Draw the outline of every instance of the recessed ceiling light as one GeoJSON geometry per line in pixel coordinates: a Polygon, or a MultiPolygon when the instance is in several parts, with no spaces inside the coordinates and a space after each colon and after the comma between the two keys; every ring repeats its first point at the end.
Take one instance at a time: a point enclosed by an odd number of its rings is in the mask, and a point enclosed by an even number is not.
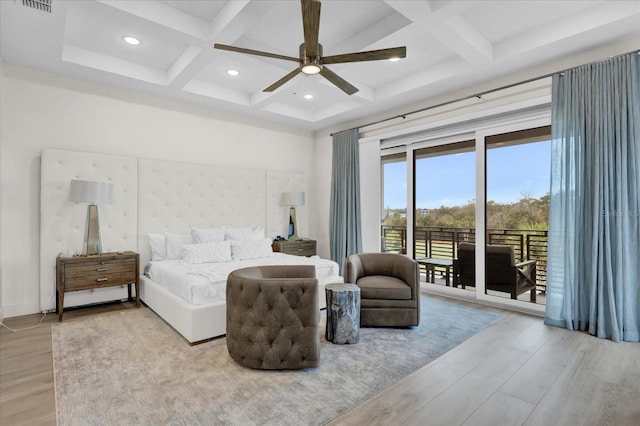
{"type": "Polygon", "coordinates": [[[140,44],[140,40],[134,37],[130,36],[126,36],[122,38],[125,42],[131,45],[138,45],[140,44]]]}
{"type": "Polygon", "coordinates": [[[304,97],[305,99],[309,100],[314,98],[314,96],[310,94],[305,94],[304,97]]]}
{"type": "Polygon", "coordinates": [[[400,58],[396,57],[391,58],[387,59],[392,62],[395,62],[400,60],[400,58]]]}
{"type": "Polygon", "coordinates": [[[232,76],[236,76],[239,75],[239,71],[238,71],[234,69],[230,69],[226,71],[228,75],[232,76]]]}

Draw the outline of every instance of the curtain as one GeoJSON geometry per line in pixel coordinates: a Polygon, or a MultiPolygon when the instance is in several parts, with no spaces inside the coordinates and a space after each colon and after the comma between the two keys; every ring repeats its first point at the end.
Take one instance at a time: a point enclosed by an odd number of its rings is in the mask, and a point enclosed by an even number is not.
{"type": "Polygon", "coordinates": [[[338,133],[333,136],[332,178],[330,216],[330,253],[331,259],[337,262],[340,268],[340,274],[342,274],[343,263],[348,255],[361,252],[362,245],[360,203],[359,160],[359,133],[357,128],[338,133]]]}
{"type": "Polygon", "coordinates": [[[616,341],[640,341],[640,224],[640,55],[632,53],[594,64],[585,65],[553,76],[552,93],[552,152],[547,289],[545,323],[573,330],[586,330],[591,334],[616,341]]]}

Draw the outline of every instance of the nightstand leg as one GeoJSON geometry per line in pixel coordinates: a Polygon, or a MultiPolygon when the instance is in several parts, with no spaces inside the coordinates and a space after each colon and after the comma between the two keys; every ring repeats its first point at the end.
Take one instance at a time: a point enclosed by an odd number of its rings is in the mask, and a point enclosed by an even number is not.
{"type": "Polygon", "coordinates": [[[63,312],[64,292],[60,292],[56,289],[56,309],[58,314],[59,322],[62,322],[63,312]]]}

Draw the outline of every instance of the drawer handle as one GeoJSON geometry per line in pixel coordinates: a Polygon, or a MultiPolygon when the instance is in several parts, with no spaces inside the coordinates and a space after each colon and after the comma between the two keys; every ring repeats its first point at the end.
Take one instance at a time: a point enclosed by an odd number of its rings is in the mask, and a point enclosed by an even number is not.
{"type": "Polygon", "coordinates": [[[103,272],[108,271],[108,268],[97,268],[96,271],[99,272],[103,272]]]}
{"type": "Polygon", "coordinates": [[[97,278],[96,280],[97,282],[101,282],[108,281],[108,277],[104,277],[106,278],[97,278]]]}

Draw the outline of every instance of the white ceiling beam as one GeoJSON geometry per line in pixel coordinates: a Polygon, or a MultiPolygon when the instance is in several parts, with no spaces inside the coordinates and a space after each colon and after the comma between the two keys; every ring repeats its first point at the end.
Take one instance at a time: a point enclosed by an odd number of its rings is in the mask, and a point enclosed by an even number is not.
{"type": "Polygon", "coordinates": [[[232,44],[245,34],[249,30],[256,26],[269,10],[269,2],[263,1],[235,1],[230,1],[220,13],[212,23],[210,29],[209,40],[224,44],[232,44]]]}
{"type": "Polygon", "coordinates": [[[156,1],[141,0],[131,1],[103,0],[97,0],[101,3],[147,20],[182,33],[202,40],[206,40],[208,33],[209,24],[205,21],[171,7],[164,3],[156,1]]]}
{"type": "Polygon", "coordinates": [[[369,26],[364,30],[345,38],[342,42],[335,44],[331,42],[331,37],[323,37],[324,56],[350,52],[354,52],[362,50],[375,43],[379,42],[390,35],[410,25],[412,21],[404,15],[396,13],[391,13],[374,24],[369,26]]]}
{"type": "Polygon", "coordinates": [[[640,2],[606,2],[567,17],[559,21],[552,22],[546,25],[539,26],[528,32],[496,44],[494,51],[496,60],[504,60],[542,47],[547,46],[590,31],[627,19],[635,17],[640,27],[640,2]]]}
{"type": "Polygon", "coordinates": [[[376,100],[383,99],[405,93],[431,85],[435,85],[439,82],[452,78],[464,72],[468,69],[466,62],[462,59],[457,57],[456,58],[439,64],[424,70],[409,77],[405,77],[383,87],[376,89],[376,100]]]}
{"type": "Polygon", "coordinates": [[[167,73],[163,71],[104,54],[78,47],[69,45],[64,45],[61,59],[66,62],[72,63],[106,72],[158,85],[167,86],[167,73]]]}
{"type": "Polygon", "coordinates": [[[485,64],[491,62],[493,58],[493,45],[485,38],[471,25],[459,16],[453,16],[445,22],[446,31],[435,30],[430,33],[435,36],[442,42],[467,61],[475,65],[485,64]]]}
{"type": "Polygon", "coordinates": [[[385,0],[384,2],[389,6],[415,23],[418,22],[423,22],[430,18],[433,13],[430,1],[425,1],[403,0],[398,1],[394,0],[385,0]]]}
{"type": "Polygon", "coordinates": [[[262,110],[278,114],[289,117],[296,118],[308,122],[313,122],[313,115],[311,112],[298,108],[280,103],[273,103],[263,107],[262,110]]]}
{"type": "Polygon", "coordinates": [[[493,58],[493,45],[485,38],[470,24],[459,16],[460,12],[471,6],[465,2],[450,2],[440,6],[435,12],[432,3],[424,1],[389,1],[385,2],[400,13],[409,18],[424,31],[429,33],[447,47],[471,64],[480,65],[491,62],[493,58]]]}
{"type": "Polygon", "coordinates": [[[340,102],[333,104],[329,107],[316,111],[313,115],[313,122],[318,121],[340,115],[358,108],[362,106],[362,104],[353,100],[353,96],[351,96],[346,99],[340,102]]]}
{"type": "Polygon", "coordinates": [[[239,17],[241,13],[249,3],[249,0],[236,0],[234,1],[228,1],[222,9],[211,22],[210,27],[209,40],[213,40],[230,25],[233,21],[239,17]]]}
{"type": "MultiPolygon", "coordinates": [[[[253,92],[250,96],[250,102],[251,106],[256,107],[261,107],[267,104],[271,99],[278,91],[270,92],[264,92],[261,90],[257,92],[253,92]]],[[[279,90],[283,87],[285,87],[290,84],[291,80],[286,83],[277,90],[279,90]]]]}
{"type": "Polygon", "coordinates": [[[189,46],[172,65],[169,69],[168,74],[168,85],[180,89],[188,82],[196,77],[200,73],[202,69],[206,67],[209,62],[208,55],[205,55],[202,48],[194,46],[189,46]]]}
{"type": "Polygon", "coordinates": [[[207,97],[244,106],[250,106],[250,101],[249,97],[246,93],[194,79],[185,85],[182,89],[185,92],[207,97]]]}
{"type": "MultiPolygon", "coordinates": [[[[348,82],[357,88],[358,92],[348,96],[349,99],[357,99],[362,101],[371,102],[375,101],[375,93],[374,89],[364,84],[352,79],[348,79],[348,82]]],[[[336,87],[335,85],[325,78],[320,79],[321,84],[334,88],[336,87]]]]}

